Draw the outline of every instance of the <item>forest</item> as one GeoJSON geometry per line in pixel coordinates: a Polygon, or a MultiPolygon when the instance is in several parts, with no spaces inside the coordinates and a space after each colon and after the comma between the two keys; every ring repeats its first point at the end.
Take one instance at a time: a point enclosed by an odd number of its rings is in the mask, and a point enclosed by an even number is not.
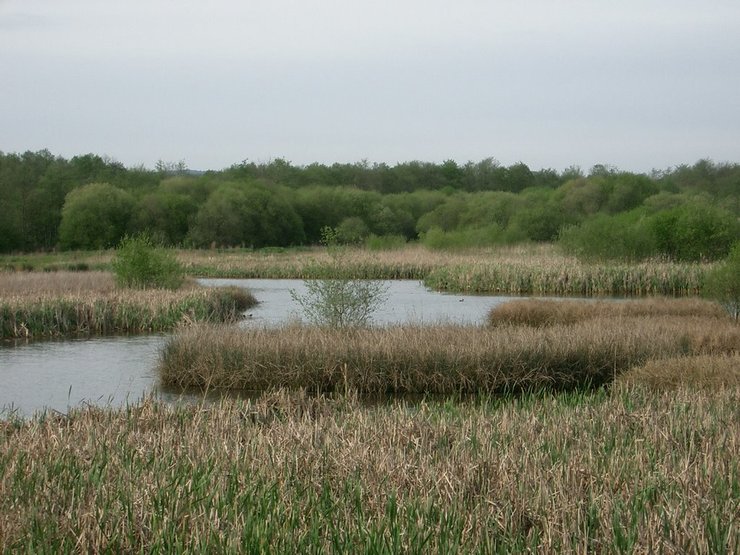
{"type": "Polygon", "coordinates": [[[586,172],[575,166],[561,172],[549,169],[531,170],[524,162],[505,167],[492,158],[463,164],[450,160],[439,164],[415,161],[391,165],[366,163],[297,166],[279,158],[266,163],[242,162],[220,171],[195,172],[182,163],[159,162],[154,169],[126,166],[114,160],[90,153],[67,159],[46,151],[0,154],[0,253],[103,249],[116,246],[124,236],[144,233],[161,245],[197,248],[245,247],[249,248],[282,247],[318,244],[324,227],[335,228],[340,242],[390,249],[414,240],[432,249],[454,249],[532,242],[554,242],[581,258],[635,260],[654,258],[689,261],[722,259],[740,236],[740,164],[704,160],[646,174],[634,173],[599,164],[586,172]]]}

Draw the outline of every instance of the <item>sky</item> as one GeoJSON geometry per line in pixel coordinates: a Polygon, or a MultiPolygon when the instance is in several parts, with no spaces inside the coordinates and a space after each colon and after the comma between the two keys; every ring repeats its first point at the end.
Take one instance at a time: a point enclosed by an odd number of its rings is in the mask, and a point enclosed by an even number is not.
{"type": "Polygon", "coordinates": [[[0,152],[48,150],[63,157],[92,153],[107,156],[130,166],[183,161],[192,169],[221,169],[242,161],[266,162],[281,157],[297,165],[340,162],[477,161],[491,157],[506,165],[523,162],[536,169],[608,164],[624,170],[649,172],[708,158],[718,162],[740,162],[740,3],[736,0],[454,0],[126,0],[0,0],[0,152]]]}

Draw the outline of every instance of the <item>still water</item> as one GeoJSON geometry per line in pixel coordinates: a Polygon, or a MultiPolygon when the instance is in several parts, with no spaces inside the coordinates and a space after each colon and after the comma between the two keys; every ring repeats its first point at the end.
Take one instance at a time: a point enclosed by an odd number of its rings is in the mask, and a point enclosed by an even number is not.
{"type": "MultiPolygon", "coordinates": [[[[72,407],[87,404],[102,406],[118,406],[135,403],[151,393],[170,402],[183,397],[180,393],[165,390],[158,383],[156,367],[160,351],[167,338],[163,335],[149,335],[31,342],[0,343],[0,417],[12,413],[21,416],[29,416],[38,411],[49,410],[67,412],[72,407]]],[[[475,324],[482,323],[489,309],[512,298],[508,297],[454,295],[435,292],[414,281],[387,281],[387,298],[374,315],[375,325],[452,323],[475,324]]],[[[291,296],[291,292],[306,293],[302,280],[242,280],[205,279],[199,280],[203,285],[215,287],[233,285],[249,289],[261,303],[248,311],[240,326],[278,326],[301,318],[300,308],[291,296]]]]}

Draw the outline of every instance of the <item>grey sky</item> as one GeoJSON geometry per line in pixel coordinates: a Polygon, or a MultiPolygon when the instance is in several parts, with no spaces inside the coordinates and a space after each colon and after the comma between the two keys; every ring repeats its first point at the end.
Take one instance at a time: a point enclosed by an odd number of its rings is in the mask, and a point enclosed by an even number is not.
{"type": "Polygon", "coordinates": [[[740,162],[740,1],[627,0],[619,2],[572,0],[393,0],[220,0],[204,1],[182,0],[0,0],[0,151],[11,152],[45,148],[66,157],[89,152],[108,155],[128,165],[183,160],[193,169],[219,169],[245,159],[262,161],[281,156],[297,164],[368,161],[375,162],[471,160],[493,157],[506,165],[522,161],[534,168],[612,164],[624,169],[647,171],[705,158],[740,162]]]}

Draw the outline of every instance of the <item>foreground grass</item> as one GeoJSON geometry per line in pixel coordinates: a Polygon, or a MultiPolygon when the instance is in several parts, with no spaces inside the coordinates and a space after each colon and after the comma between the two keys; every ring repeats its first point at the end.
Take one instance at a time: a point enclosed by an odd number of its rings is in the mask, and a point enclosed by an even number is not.
{"type": "Polygon", "coordinates": [[[77,334],[139,333],[171,330],[179,325],[197,322],[233,322],[241,317],[241,313],[257,302],[250,294],[235,288],[205,289],[192,285],[177,291],[116,289],[112,275],[102,272],[48,273],[0,273],[0,338],[43,337],[77,334]]]}
{"type": "MultiPolygon", "coordinates": [[[[475,249],[458,252],[433,251],[418,245],[410,245],[402,249],[375,251],[359,248],[347,250],[342,257],[342,273],[347,277],[362,279],[407,279],[422,280],[432,289],[462,292],[596,296],[601,295],[662,295],[677,296],[696,295],[701,289],[705,274],[712,264],[675,263],[656,261],[641,263],[584,263],[563,254],[553,245],[529,245],[491,249],[475,249]]],[[[303,248],[299,249],[268,249],[257,251],[239,249],[217,250],[179,250],[176,254],[190,276],[220,278],[284,278],[305,279],[338,277],[336,265],[324,248],[303,248]]],[[[110,263],[110,253],[93,253],[67,253],[0,257],[0,268],[46,270],[100,268],[110,263]]]]}
{"type": "Polygon", "coordinates": [[[449,401],[399,402],[368,407],[351,395],[331,399],[281,391],[267,394],[254,402],[224,401],[217,405],[172,407],[149,401],[121,410],[87,408],[62,416],[39,416],[27,422],[0,421],[0,552],[144,552],[457,553],[567,552],[590,553],[737,553],[740,548],[740,411],[740,386],[698,390],[682,387],[665,392],[622,383],[591,393],[541,394],[509,399],[481,398],[471,402],[449,401]]]}
{"type": "Polygon", "coordinates": [[[236,329],[220,326],[197,326],[183,330],[169,340],[164,349],[159,370],[163,383],[176,387],[185,387],[263,390],[275,387],[305,388],[311,391],[331,392],[352,389],[364,397],[391,393],[491,393],[545,388],[563,389],[604,384],[631,367],[656,359],[701,354],[731,354],[740,351],[740,328],[728,317],[658,315],[617,318],[603,317],[566,325],[555,325],[540,329],[527,326],[510,326],[491,328],[464,326],[410,326],[341,330],[299,326],[290,326],[277,329],[236,329]]]}

